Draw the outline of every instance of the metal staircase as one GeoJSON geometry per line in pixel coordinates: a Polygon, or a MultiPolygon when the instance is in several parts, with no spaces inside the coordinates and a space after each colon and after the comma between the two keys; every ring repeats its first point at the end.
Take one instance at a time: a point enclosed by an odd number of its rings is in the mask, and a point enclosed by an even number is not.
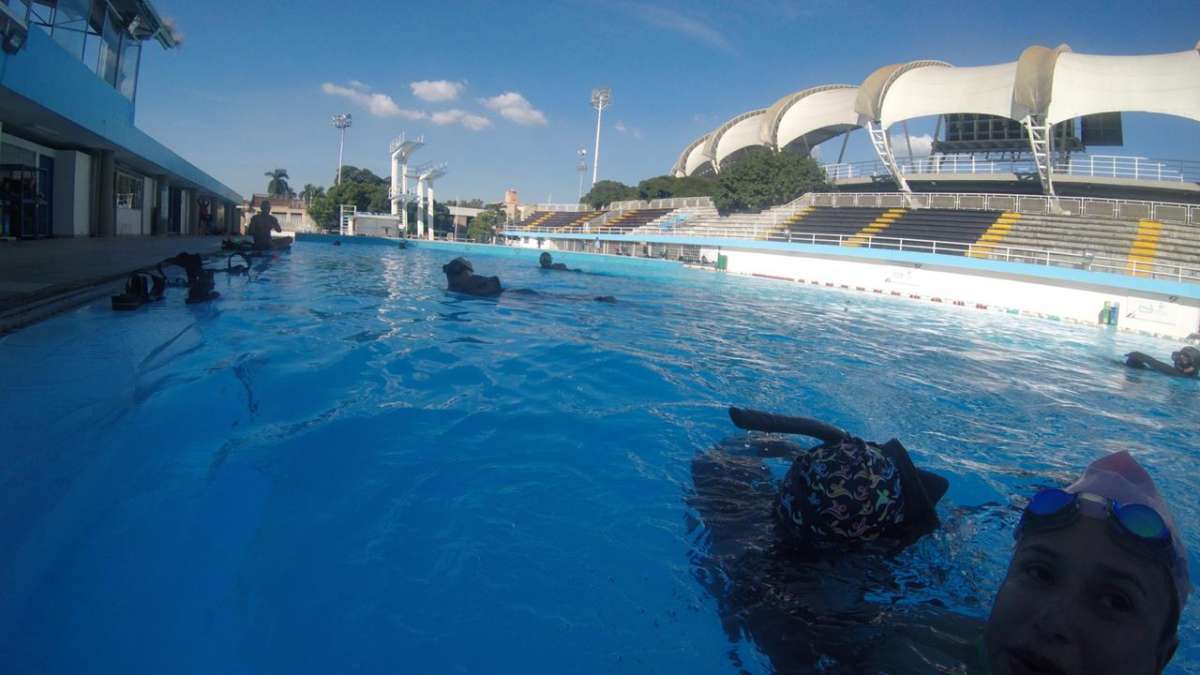
{"type": "Polygon", "coordinates": [[[1047,124],[1043,116],[1027,116],[1022,122],[1029,136],[1031,152],[1036,166],[1041,184],[1045,195],[1051,197],[1055,196],[1053,185],[1053,158],[1052,129],[1051,125],[1047,124]]]}
{"type": "Polygon", "coordinates": [[[896,182],[900,191],[906,195],[911,193],[911,189],[901,173],[892,152],[886,130],[879,121],[870,121],[866,127],[872,144],[877,155],[887,168],[896,182]]]}

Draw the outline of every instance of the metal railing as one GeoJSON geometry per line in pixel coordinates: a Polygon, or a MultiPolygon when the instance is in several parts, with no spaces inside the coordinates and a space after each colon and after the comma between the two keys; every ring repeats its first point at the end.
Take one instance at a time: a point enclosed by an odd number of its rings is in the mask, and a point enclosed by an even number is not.
{"type": "MultiPolygon", "coordinates": [[[[1170,263],[1147,263],[1123,258],[1068,251],[909,238],[783,231],[764,227],[736,228],[705,227],[691,228],[686,232],[665,230],[656,232],[642,229],[634,232],[617,228],[594,228],[586,232],[579,228],[546,232],[508,232],[523,237],[542,237],[568,233],[592,234],[597,236],[643,234],[657,237],[694,237],[765,241],[798,244],[821,245],[956,255],[1009,262],[1061,267],[1177,281],[1200,282],[1200,268],[1170,263]]],[[[675,242],[659,240],[654,244],[671,244],[675,242]]]]}
{"type": "MultiPolygon", "coordinates": [[[[1200,161],[1156,159],[1135,156],[1083,155],[1055,161],[1052,168],[1056,174],[1065,176],[1175,182],[1200,182],[1200,161]]],[[[907,176],[953,174],[959,175],[996,174],[1037,175],[1037,168],[1032,159],[981,159],[974,155],[932,155],[927,157],[904,160],[896,158],[900,173],[907,176]]],[[[822,166],[828,180],[886,177],[890,176],[885,164],[877,159],[856,162],[827,164],[822,166]]]]}
{"type": "Polygon", "coordinates": [[[898,192],[867,192],[863,193],[808,193],[792,204],[804,206],[942,209],[1007,211],[1030,215],[1060,215],[1127,220],[1150,219],[1171,223],[1200,224],[1200,204],[1086,197],[1051,197],[1040,195],[1020,195],[996,193],[912,193],[907,196],[898,192]]]}

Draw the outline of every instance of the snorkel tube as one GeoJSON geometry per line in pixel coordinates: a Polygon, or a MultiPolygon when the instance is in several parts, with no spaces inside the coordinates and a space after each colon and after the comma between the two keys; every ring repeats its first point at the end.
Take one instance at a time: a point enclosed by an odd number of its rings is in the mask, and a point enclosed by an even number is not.
{"type": "Polygon", "coordinates": [[[812,437],[827,443],[836,443],[850,437],[849,433],[835,426],[811,418],[781,415],[731,406],[728,411],[730,417],[735,426],[745,430],[787,434],[798,434],[812,437]]]}

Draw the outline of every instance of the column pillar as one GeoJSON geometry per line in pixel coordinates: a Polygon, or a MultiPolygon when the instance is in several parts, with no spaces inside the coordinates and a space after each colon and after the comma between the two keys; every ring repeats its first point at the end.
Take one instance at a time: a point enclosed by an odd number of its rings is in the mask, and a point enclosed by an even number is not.
{"type": "Polygon", "coordinates": [[[99,163],[97,201],[98,206],[97,235],[101,237],[108,237],[115,236],[115,156],[112,150],[101,150],[98,154],[99,163]]]}
{"type": "Polygon", "coordinates": [[[426,204],[427,210],[428,232],[428,239],[433,240],[435,237],[434,222],[434,192],[433,181],[431,180],[428,184],[427,190],[428,196],[426,204]]]}
{"type": "Polygon", "coordinates": [[[417,238],[423,238],[425,225],[423,220],[425,181],[423,177],[419,177],[417,191],[417,208],[416,212],[417,218],[417,238]]]}

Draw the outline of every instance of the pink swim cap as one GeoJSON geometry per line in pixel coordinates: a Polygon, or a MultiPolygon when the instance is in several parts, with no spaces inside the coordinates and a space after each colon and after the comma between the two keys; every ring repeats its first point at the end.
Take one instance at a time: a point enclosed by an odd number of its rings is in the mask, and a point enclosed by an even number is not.
{"type": "Polygon", "coordinates": [[[1089,465],[1082,477],[1065,490],[1071,493],[1091,493],[1126,504],[1143,504],[1151,508],[1161,516],[1170,532],[1176,559],[1170,570],[1179,600],[1179,607],[1181,612],[1192,589],[1188,567],[1187,552],[1174,519],[1168,506],[1158,491],[1150,475],[1126,450],[1107,455],[1089,465]]]}

